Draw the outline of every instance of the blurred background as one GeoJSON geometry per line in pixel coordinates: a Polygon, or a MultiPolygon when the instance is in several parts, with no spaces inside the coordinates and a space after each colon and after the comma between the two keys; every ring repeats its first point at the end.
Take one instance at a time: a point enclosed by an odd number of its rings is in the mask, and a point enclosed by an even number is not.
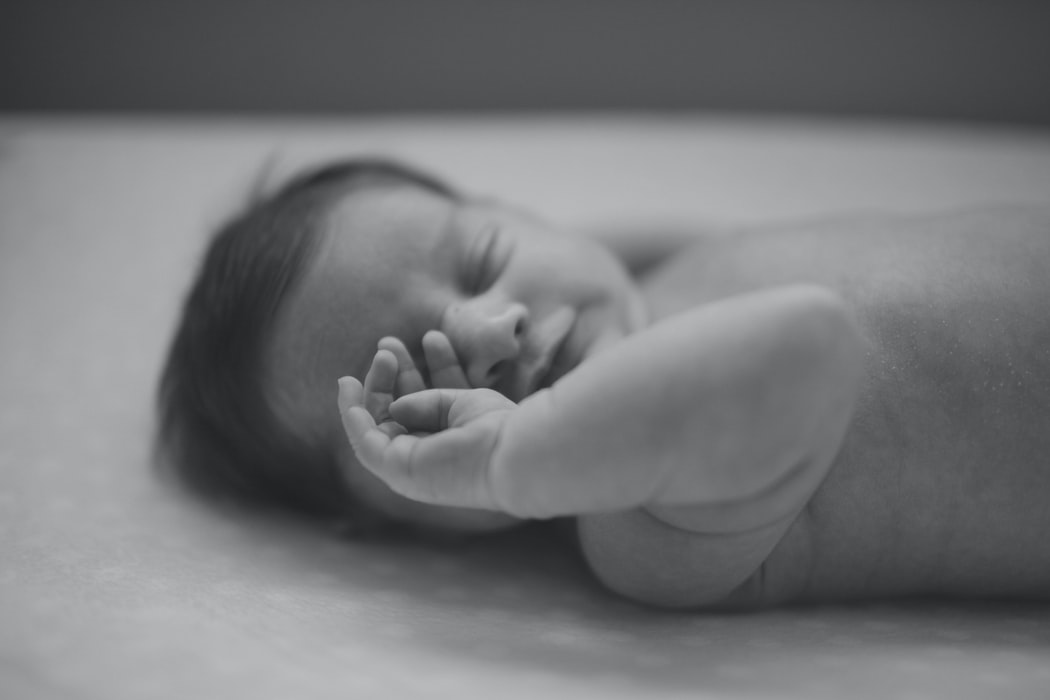
{"type": "Polygon", "coordinates": [[[0,5],[0,110],[11,112],[61,111],[324,114],[611,110],[706,111],[874,117],[1045,126],[1050,124],[1050,3],[1031,0],[765,0],[356,0],[8,0],[0,5]]]}

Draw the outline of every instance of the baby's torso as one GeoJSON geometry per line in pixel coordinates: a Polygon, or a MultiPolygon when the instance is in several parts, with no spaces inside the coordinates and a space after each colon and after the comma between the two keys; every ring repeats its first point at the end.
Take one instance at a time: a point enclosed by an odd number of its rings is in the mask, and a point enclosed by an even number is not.
{"type": "Polygon", "coordinates": [[[868,342],[864,385],[851,427],[827,478],[767,558],[759,575],[768,599],[830,599],[924,593],[998,595],[1050,593],[1050,331],[1050,230],[1045,219],[1020,216],[1005,219],[964,217],[940,221],[828,223],[804,228],[702,240],[642,282],[655,320],[722,297],[776,284],[810,281],[836,289],[854,309],[868,342]]]}

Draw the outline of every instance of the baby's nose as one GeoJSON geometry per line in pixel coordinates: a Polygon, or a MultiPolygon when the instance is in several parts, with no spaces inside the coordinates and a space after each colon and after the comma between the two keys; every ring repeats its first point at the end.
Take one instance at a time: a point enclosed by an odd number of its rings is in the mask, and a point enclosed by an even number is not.
{"type": "Polygon", "coordinates": [[[452,342],[462,364],[468,380],[473,387],[493,387],[510,368],[521,353],[525,336],[528,330],[529,312],[523,304],[515,302],[506,302],[494,305],[466,304],[451,308],[446,319],[446,333],[452,342]]]}

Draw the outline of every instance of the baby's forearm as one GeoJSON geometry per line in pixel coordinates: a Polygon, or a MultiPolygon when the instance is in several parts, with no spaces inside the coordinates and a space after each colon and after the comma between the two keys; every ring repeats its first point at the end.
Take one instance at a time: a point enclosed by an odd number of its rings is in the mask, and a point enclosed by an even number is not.
{"type": "MultiPolygon", "coordinates": [[[[685,505],[747,500],[772,490],[788,500],[807,497],[817,483],[807,484],[803,494],[782,485],[816,456],[837,448],[846,429],[859,382],[862,352],[858,330],[837,298],[823,288],[800,286],[778,288],[727,299],[665,320],[581,365],[550,389],[527,398],[506,420],[490,465],[491,486],[508,512],[528,518],[618,510],[648,505],[685,505]]],[[[779,517],[798,503],[769,503],[770,517],[779,517]]]]}

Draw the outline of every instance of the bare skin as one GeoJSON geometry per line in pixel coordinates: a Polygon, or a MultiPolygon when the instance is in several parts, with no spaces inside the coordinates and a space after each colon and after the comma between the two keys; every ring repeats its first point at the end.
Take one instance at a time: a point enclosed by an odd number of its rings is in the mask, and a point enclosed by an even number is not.
{"type": "MultiPolygon", "coordinates": [[[[704,605],[721,599],[758,568],[825,475],[847,427],[860,376],[860,338],[837,297],[813,286],[785,286],[735,296],[671,316],[603,351],[551,386],[516,403],[489,389],[424,389],[405,348],[394,339],[384,339],[362,386],[350,377],[341,380],[341,402],[348,437],[361,461],[404,497],[441,505],[480,508],[509,513],[520,518],[578,515],[584,549],[596,573],[611,587],[635,599],[662,605],[704,605]],[[646,557],[661,556],[679,562],[678,537],[693,549],[713,538],[733,555],[712,560],[710,550],[690,552],[685,560],[704,571],[689,572],[654,562],[661,577],[670,576],[674,588],[633,579],[646,557]],[[657,538],[622,550],[624,525],[629,538],[653,530],[657,538]]],[[[450,352],[441,366],[455,364],[450,352]]]]}
{"type": "Polygon", "coordinates": [[[342,381],[343,425],[360,461],[398,493],[442,507],[483,508],[518,516],[578,515],[581,545],[596,574],[611,588],[638,601],[669,606],[751,606],[784,602],[917,594],[1044,597],[1050,592],[1050,549],[1044,544],[1050,518],[1050,217],[1045,212],[993,210],[933,218],[839,221],[701,240],[651,269],[639,286],[656,329],[639,330],[519,404],[475,385],[456,366],[471,366],[439,332],[424,343],[431,392],[404,344],[385,338],[363,383],[342,381]],[[623,439],[612,453],[601,448],[640,416],[656,425],[691,419],[690,430],[671,430],[657,442],[623,439]],[[771,357],[801,357],[798,364],[736,362],[733,348],[765,348],[771,357]],[[794,355],[786,352],[787,330],[811,322],[800,338],[817,339],[794,355]],[[764,414],[748,402],[772,385],[781,410],[764,414]],[[736,416],[727,426],[691,442],[711,415],[736,416]],[[574,432],[570,429],[591,406],[600,406],[599,416],[574,432]],[[562,465],[550,458],[550,442],[573,453],[562,465]],[[668,404],[668,391],[684,385],[692,399],[668,404]],[[729,470],[733,454],[753,455],[740,471],[729,470]],[[651,482],[654,448],[666,470],[651,482]],[[803,429],[809,415],[823,430],[803,429]],[[838,341],[842,353],[821,354],[838,341]],[[642,372],[650,381],[623,382],[642,372]]]}
{"type": "Polygon", "coordinates": [[[711,238],[669,261],[642,285],[656,317],[753,289],[805,280],[835,289],[853,309],[866,338],[865,373],[854,418],[837,459],[803,513],[767,559],[753,594],[768,602],[799,599],[816,600],[922,593],[959,595],[1048,597],[1050,588],[1050,426],[1050,218],[1045,211],[986,210],[943,217],[828,222],[781,231],[756,231],[729,238],[711,238]]]}

